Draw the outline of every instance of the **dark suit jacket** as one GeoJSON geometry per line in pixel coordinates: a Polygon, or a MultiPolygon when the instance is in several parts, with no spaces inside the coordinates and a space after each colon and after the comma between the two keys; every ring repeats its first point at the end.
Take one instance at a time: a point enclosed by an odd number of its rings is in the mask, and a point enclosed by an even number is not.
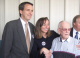
{"type": "MultiPolygon", "coordinates": [[[[2,39],[2,54],[3,58],[30,58],[30,54],[28,54],[26,42],[25,36],[22,25],[20,19],[12,21],[11,21],[7,23],[4,29],[2,39]]],[[[31,40],[30,51],[32,49],[33,43],[34,39],[33,41],[34,35],[34,26],[29,22],[30,29],[31,33],[31,40]]]]}
{"type": "Polygon", "coordinates": [[[73,28],[71,28],[70,35],[72,38],[73,36],[73,28]]]}

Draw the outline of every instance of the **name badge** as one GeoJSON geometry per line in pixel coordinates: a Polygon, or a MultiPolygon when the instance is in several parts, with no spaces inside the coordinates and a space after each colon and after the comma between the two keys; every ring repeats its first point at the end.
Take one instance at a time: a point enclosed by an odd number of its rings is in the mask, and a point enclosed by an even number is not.
{"type": "Polygon", "coordinates": [[[46,44],[46,42],[44,40],[42,43],[42,46],[45,46],[46,44]]]}

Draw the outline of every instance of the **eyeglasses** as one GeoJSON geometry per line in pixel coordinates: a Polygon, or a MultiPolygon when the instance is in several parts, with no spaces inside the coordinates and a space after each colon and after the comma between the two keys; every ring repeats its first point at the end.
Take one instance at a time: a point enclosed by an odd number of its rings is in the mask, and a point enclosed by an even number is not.
{"type": "Polygon", "coordinates": [[[67,28],[62,28],[63,31],[71,31],[71,28],[65,29],[67,28]]]}

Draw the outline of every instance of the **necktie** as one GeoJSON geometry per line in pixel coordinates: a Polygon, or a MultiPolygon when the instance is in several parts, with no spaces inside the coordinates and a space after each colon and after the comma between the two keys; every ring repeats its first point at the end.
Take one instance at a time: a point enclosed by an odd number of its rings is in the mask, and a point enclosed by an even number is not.
{"type": "Polygon", "coordinates": [[[28,50],[28,54],[30,51],[30,37],[28,27],[28,22],[26,25],[26,42],[28,50]]]}
{"type": "Polygon", "coordinates": [[[76,32],[75,38],[78,39],[78,32],[76,32]]]}

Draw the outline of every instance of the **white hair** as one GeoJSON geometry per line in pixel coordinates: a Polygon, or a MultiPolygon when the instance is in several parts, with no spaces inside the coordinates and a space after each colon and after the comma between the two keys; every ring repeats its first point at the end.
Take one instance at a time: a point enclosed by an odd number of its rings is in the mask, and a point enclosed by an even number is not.
{"type": "Polygon", "coordinates": [[[64,20],[62,21],[60,21],[58,25],[58,28],[62,28],[62,23],[65,22],[70,23],[64,20]]]}

